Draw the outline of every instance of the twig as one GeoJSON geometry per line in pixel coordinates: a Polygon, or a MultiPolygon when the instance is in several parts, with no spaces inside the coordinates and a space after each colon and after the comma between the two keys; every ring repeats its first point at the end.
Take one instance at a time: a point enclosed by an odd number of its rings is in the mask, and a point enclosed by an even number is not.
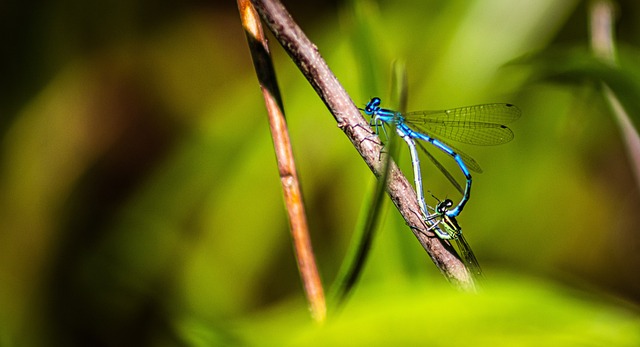
{"type": "Polygon", "coordinates": [[[324,293],[314,257],[298,178],[285,119],[280,95],[267,41],[258,16],[249,0],[237,0],[243,25],[248,41],[254,65],[265,101],[268,113],[269,122],[278,164],[278,168],[289,218],[290,226],[299,270],[313,319],[320,322],[324,321],[326,316],[326,306],[324,293]]]}
{"type": "MultiPolygon", "coordinates": [[[[320,55],[317,49],[293,20],[282,4],[276,0],[252,0],[261,17],[319,95],[336,120],[339,126],[345,133],[375,175],[380,178],[384,171],[384,160],[380,160],[381,145],[377,137],[371,132],[369,125],[320,55]]],[[[421,214],[414,189],[395,164],[391,163],[387,191],[391,199],[423,247],[446,278],[464,290],[474,290],[475,286],[473,280],[449,243],[442,241],[426,230],[421,214]]]]}

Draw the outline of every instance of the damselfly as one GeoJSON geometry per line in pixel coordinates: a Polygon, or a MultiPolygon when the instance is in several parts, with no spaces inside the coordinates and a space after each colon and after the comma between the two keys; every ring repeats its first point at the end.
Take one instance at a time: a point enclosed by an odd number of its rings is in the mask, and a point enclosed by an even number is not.
{"type": "MultiPolygon", "coordinates": [[[[395,126],[397,133],[409,146],[412,151],[412,161],[415,172],[419,173],[419,161],[413,139],[417,139],[428,142],[452,157],[460,168],[466,179],[466,185],[464,191],[451,175],[435,159],[420,142],[416,142],[421,148],[451,182],[463,195],[458,205],[444,212],[447,217],[456,217],[460,214],[470,197],[472,178],[470,171],[481,172],[479,165],[470,157],[443,141],[441,137],[464,143],[479,145],[496,145],[505,143],[513,139],[513,133],[505,124],[519,118],[521,112],[515,105],[501,103],[477,105],[446,110],[432,111],[419,111],[402,113],[380,107],[381,101],[379,97],[374,97],[365,105],[364,112],[371,117],[371,125],[375,127],[377,134],[380,126],[384,130],[384,123],[395,126]]],[[[416,174],[416,190],[422,186],[421,177],[416,174]]],[[[424,199],[421,200],[422,207],[425,213],[424,199]]],[[[422,193],[418,191],[419,199],[422,193]]]]}
{"type": "Polygon", "coordinates": [[[453,202],[449,198],[442,201],[438,201],[434,213],[429,215],[426,219],[434,221],[429,229],[437,230],[437,227],[446,233],[447,235],[440,238],[454,240],[457,246],[458,250],[463,262],[470,273],[475,276],[481,276],[482,272],[479,264],[470,246],[467,242],[462,233],[462,230],[455,217],[447,216],[447,210],[453,206],[453,202]]]}

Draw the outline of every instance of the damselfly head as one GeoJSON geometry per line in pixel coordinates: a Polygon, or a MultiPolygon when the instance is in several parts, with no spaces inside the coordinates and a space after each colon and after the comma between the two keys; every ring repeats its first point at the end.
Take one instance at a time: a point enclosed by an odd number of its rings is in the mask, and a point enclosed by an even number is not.
{"type": "Polygon", "coordinates": [[[374,113],[380,109],[380,105],[381,101],[379,97],[373,97],[366,105],[364,111],[367,115],[373,115],[374,113]]]}
{"type": "Polygon", "coordinates": [[[439,213],[443,214],[447,212],[453,205],[453,201],[450,199],[446,199],[441,202],[438,203],[436,207],[436,212],[439,213]]]}

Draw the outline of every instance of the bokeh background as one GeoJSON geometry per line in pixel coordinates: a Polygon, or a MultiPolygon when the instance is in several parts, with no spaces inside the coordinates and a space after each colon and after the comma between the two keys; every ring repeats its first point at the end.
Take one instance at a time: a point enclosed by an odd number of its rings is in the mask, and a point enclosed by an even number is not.
{"type": "MultiPolygon", "coordinates": [[[[602,94],[601,80],[610,81],[636,125],[640,119],[640,22],[640,4],[630,0],[615,2],[619,69],[606,69],[594,62],[589,47],[589,2],[576,0],[402,1],[284,2],[359,106],[374,96],[389,98],[392,61],[405,63],[409,82],[409,109],[438,109],[492,102],[518,104],[524,115],[510,126],[517,136],[511,143],[496,147],[459,146],[479,162],[485,173],[475,176],[472,198],[459,220],[487,276],[478,295],[461,293],[444,280],[388,200],[363,278],[345,306],[320,327],[310,319],[295,263],[264,106],[234,1],[55,1],[33,3],[10,0],[0,4],[3,49],[0,66],[0,346],[22,346],[413,345],[526,345],[637,346],[640,342],[640,228],[640,191],[619,128],[602,94]]],[[[328,292],[376,181],[325,107],[275,40],[270,40],[302,184],[317,262],[328,292]]],[[[439,197],[459,198],[458,193],[435,171],[424,164],[425,187],[439,197]]],[[[411,179],[408,153],[400,153],[400,165],[411,179]]]]}

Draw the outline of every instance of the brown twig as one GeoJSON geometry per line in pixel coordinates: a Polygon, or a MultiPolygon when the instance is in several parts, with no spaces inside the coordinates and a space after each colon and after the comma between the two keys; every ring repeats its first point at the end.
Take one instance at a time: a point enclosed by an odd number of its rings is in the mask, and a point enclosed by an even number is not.
{"type": "MultiPolygon", "coordinates": [[[[312,44],[301,29],[293,20],[282,4],[276,0],[252,0],[261,17],[319,95],[351,142],[377,177],[381,177],[384,169],[384,160],[380,160],[381,145],[377,137],[371,131],[369,125],[320,55],[316,46],[312,44]]],[[[391,163],[387,191],[393,202],[421,244],[444,276],[459,287],[466,290],[475,290],[475,283],[449,243],[442,241],[426,230],[414,189],[394,163],[391,163]]]]}
{"type": "Polygon", "coordinates": [[[266,39],[256,11],[248,0],[237,0],[243,25],[249,44],[254,65],[265,101],[268,113],[269,122],[278,164],[278,168],[289,218],[290,225],[298,267],[313,318],[321,323],[326,318],[326,306],[323,288],[317,268],[311,244],[301,191],[294,160],[277,82],[266,39]]]}

